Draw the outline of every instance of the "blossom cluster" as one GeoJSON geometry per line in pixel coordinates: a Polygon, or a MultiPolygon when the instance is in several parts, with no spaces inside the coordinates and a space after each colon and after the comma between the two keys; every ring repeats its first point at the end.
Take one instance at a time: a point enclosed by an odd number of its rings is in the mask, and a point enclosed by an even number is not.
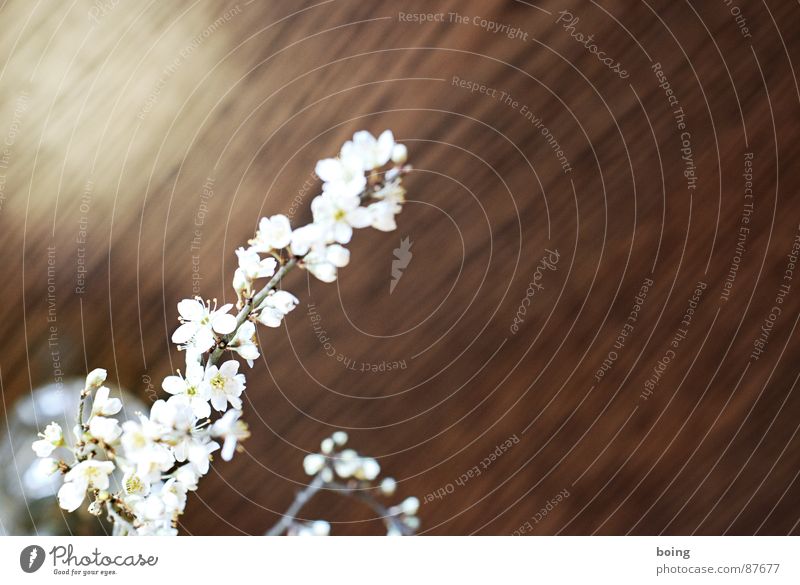
{"type": "MultiPolygon", "coordinates": [[[[303,465],[305,473],[317,480],[320,489],[326,489],[346,495],[355,495],[373,508],[380,516],[387,528],[387,536],[413,534],[420,526],[417,515],[420,503],[416,497],[408,497],[399,504],[388,508],[379,503],[373,496],[375,492],[386,497],[394,495],[398,484],[395,479],[387,476],[379,480],[381,469],[376,459],[361,455],[353,449],[343,448],[348,440],[347,434],[341,430],[321,442],[319,453],[311,453],[304,458],[303,465]]],[[[288,528],[288,534],[305,535],[327,535],[330,528],[320,521],[306,522],[295,521],[288,528]]]]}
{"type": "MultiPolygon", "coordinates": [[[[89,498],[89,511],[99,516],[105,513],[114,524],[115,533],[144,535],[177,534],[177,520],[184,510],[188,493],[197,489],[200,478],[208,473],[213,454],[219,451],[222,460],[231,460],[240,442],[251,434],[242,417],[242,396],[247,384],[238,359],[252,366],[262,353],[256,335],[256,324],[277,328],[300,301],[291,293],[277,288],[284,274],[296,266],[304,269],[323,282],[335,282],[338,269],[348,265],[351,256],[345,245],[350,242],[354,229],[370,227],[391,232],[406,196],[400,180],[408,170],[406,146],[396,143],[390,130],[376,137],[365,131],[358,132],[341,147],[339,156],[318,161],[315,171],[322,181],[322,192],[311,201],[313,222],[293,229],[287,216],[281,214],[262,218],[253,239],[235,251],[239,262],[232,279],[238,315],[231,312],[235,305],[196,297],[178,302],[179,324],[171,339],[185,354],[185,367],[164,378],[162,388],[170,397],[155,402],[150,410],[122,423],[116,418],[123,405],[104,384],[108,373],[100,368],[89,373],[82,393],[77,424],[73,429],[74,441],[66,441],[61,426],[53,421],[32,446],[38,456],[49,458],[58,448],[72,451],[74,462],[52,459],[52,470],[64,473],[64,482],[58,493],[59,506],[73,512],[89,498]],[[86,418],[85,404],[91,397],[91,409],[86,418]],[[266,284],[259,288],[256,282],[266,279],[266,284]],[[228,351],[231,359],[221,360],[228,351]]],[[[353,450],[337,452],[335,462],[319,468],[345,478],[372,481],[381,470],[375,459],[358,457],[353,450]]],[[[293,524],[289,533],[327,534],[329,529],[323,521],[293,524]]],[[[324,441],[331,455],[341,434],[324,441]]],[[[410,519],[415,515],[398,509],[395,516],[410,519]]]]}

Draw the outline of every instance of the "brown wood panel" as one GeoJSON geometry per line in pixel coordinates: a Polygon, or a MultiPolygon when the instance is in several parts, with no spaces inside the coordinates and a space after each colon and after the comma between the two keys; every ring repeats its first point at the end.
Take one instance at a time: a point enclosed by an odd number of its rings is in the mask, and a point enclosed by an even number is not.
{"type": "MultiPolygon", "coordinates": [[[[798,6],[791,2],[408,2],[97,2],[5,2],[0,9],[0,136],[3,140],[0,240],[6,264],[0,308],[0,361],[4,404],[55,378],[54,355],[67,376],[106,366],[114,382],[146,398],[145,376],[159,380],[181,361],[169,342],[179,299],[192,293],[192,261],[199,265],[202,295],[229,300],[235,247],[251,236],[258,217],[283,211],[304,222],[317,186],[312,167],[357,129],[391,129],[407,145],[416,170],[408,180],[410,198],[396,233],[359,232],[352,243],[352,263],[333,286],[292,274],[287,283],[302,299],[283,330],[261,331],[264,358],[249,375],[245,417],[254,429],[245,454],[215,468],[189,505],[183,528],[191,534],[261,533],[272,524],[304,480],[300,461],[331,429],[348,428],[357,449],[379,456],[384,470],[398,478],[400,496],[452,492],[421,506],[425,534],[553,534],[784,534],[798,531],[797,319],[800,314],[800,273],[787,273],[800,219],[798,200],[798,6]],[[404,236],[413,240],[413,258],[392,295],[389,290],[393,250],[404,236]],[[481,462],[511,436],[519,442],[483,469],[481,462]],[[688,325],[682,323],[698,282],[706,285],[688,325]],[[441,14],[443,22],[407,22],[410,13],[441,14]],[[318,312],[329,344],[321,342],[308,314],[318,312]],[[536,516],[563,489],[570,494],[545,516],[536,516]],[[559,253],[554,269],[538,268],[548,249],[559,253]],[[54,305],[48,305],[48,258],[53,264],[54,305]],[[745,160],[752,162],[752,198],[746,198],[745,160]],[[395,371],[360,371],[391,362],[405,364],[395,371]],[[532,283],[522,322],[511,328],[532,283]],[[80,262],[85,261],[85,284],[78,291],[80,262]],[[761,336],[767,340],[760,356],[752,355],[761,336]],[[481,475],[456,481],[476,465],[481,475]]],[[[354,503],[325,495],[308,508],[308,516],[329,516],[337,533],[378,533],[381,525],[354,503]]]]}

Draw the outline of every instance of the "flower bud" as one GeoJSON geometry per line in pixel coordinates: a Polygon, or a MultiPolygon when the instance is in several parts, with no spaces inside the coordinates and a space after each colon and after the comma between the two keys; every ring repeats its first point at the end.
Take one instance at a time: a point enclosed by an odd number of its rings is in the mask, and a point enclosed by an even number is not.
{"type": "Polygon", "coordinates": [[[380,485],[380,489],[383,495],[388,496],[392,496],[395,492],[397,483],[395,479],[390,477],[385,477],[382,481],[380,485]]]}
{"type": "Polygon", "coordinates": [[[404,164],[407,160],[407,147],[404,145],[399,143],[394,145],[391,155],[392,162],[396,164],[400,165],[404,164]]]}
{"type": "Polygon", "coordinates": [[[334,442],[337,446],[342,446],[346,444],[348,440],[348,436],[346,432],[342,431],[338,431],[333,433],[332,438],[334,442]]]}
{"type": "Polygon", "coordinates": [[[305,473],[310,476],[316,475],[325,465],[325,457],[320,454],[313,453],[308,455],[304,458],[303,465],[305,473]]]}
{"type": "Polygon", "coordinates": [[[107,370],[100,368],[96,368],[90,372],[87,376],[85,385],[87,389],[90,388],[97,388],[103,384],[106,379],[107,375],[107,370]]]}
{"type": "Polygon", "coordinates": [[[419,506],[419,500],[415,497],[407,497],[400,505],[402,513],[410,516],[414,515],[418,512],[419,506]]]}

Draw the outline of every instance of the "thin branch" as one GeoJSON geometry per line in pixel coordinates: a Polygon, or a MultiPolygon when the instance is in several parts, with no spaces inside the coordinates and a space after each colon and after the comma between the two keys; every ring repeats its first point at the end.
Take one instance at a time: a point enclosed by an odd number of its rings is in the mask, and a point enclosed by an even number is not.
{"type": "Polygon", "coordinates": [[[389,527],[393,527],[405,535],[413,534],[408,527],[397,519],[396,514],[392,514],[388,509],[364,489],[353,488],[337,482],[331,482],[325,486],[340,492],[346,492],[342,495],[347,495],[355,497],[370,506],[373,510],[384,522],[389,527]]]}
{"type": "Polygon", "coordinates": [[[298,493],[293,503],[284,514],[279,522],[274,525],[269,531],[264,534],[267,536],[276,536],[280,535],[289,528],[296,519],[296,516],[303,507],[325,484],[322,478],[321,474],[317,474],[305,489],[298,493]]]}
{"type": "Polygon", "coordinates": [[[209,357],[208,361],[208,365],[213,365],[217,363],[227,346],[237,333],[239,328],[243,325],[253,310],[259,306],[271,291],[275,289],[285,275],[298,264],[298,257],[293,257],[282,266],[265,286],[253,298],[249,300],[237,315],[236,326],[233,332],[223,338],[223,343],[216,348],[209,357]]]}

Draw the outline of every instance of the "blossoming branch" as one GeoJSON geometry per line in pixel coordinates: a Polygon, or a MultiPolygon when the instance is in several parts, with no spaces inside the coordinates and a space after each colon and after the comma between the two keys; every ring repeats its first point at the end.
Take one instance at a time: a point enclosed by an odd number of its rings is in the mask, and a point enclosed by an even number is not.
{"type": "MultiPolygon", "coordinates": [[[[304,269],[323,282],[335,282],[338,270],[349,263],[348,245],[355,229],[371,227],[386,232],[396,229],[395,218],[406,198],[401,178],[408,172],[406,146],[396,143],[388,129],[377,138],[365,131],[358,132],[341,147],[339,156],[318,161],[315,172],[323,182],[322,193],[311,200],[313,222],[293,229],[288,218],[282,214],[261,218],[254,238],[236,251],[238,266],[233,277],[237,314],[230,313],[234,306],[196,297],[178,302],[179,324],[171,339],[185,354],[185,369],[163,378],[162,387],[171,397],[154,402],[150,410],[120,424],[116,417],[123,405],[104,385],[107,374],[103,368],[90,371],[80,398],[73,440],[69,446],[59,423],[51,422],[33,445],[36,455],[51,460],[53,472],[60,471],[65,479],[57,494],[60,506],[71,513],[88,501],[89,513],[107,516],[117,535],[177,534],[177,521],[185,509],[188,492],[197,490],[199,480],[208,473],[213,454],[219,450],[222,460],[230,460],[250,431],[242,418],[242,395],[247,383],[239,359],[251,366],[260,355],[255,326],[279,327],[283,319],[300,302],[292,293],[278,288],[284,276],[294,268],[304,269]],[[58,448],[72,453],[72,461],[51,457],[58,448]],[[117,469],[122,478],[119,486],[115,478],[117,469]]],[[[371,506],[385,522],[388,534],[412,534],[418,527],[418,500],[412,497],[395,506],[384,507],[375,496],[392,496],[397,483],[390,477],[379,481],[380,467],[374,458],[364,457],[351,449],[342,449],[349,437],[341,431],[322,441],[320,452],[306,456],[303,470],[313,478],[268,534],[327,535],[331,527],[326,521],[300,521],[296,515],[312,496],[323,489],[358,498],[371,506]]]]}

